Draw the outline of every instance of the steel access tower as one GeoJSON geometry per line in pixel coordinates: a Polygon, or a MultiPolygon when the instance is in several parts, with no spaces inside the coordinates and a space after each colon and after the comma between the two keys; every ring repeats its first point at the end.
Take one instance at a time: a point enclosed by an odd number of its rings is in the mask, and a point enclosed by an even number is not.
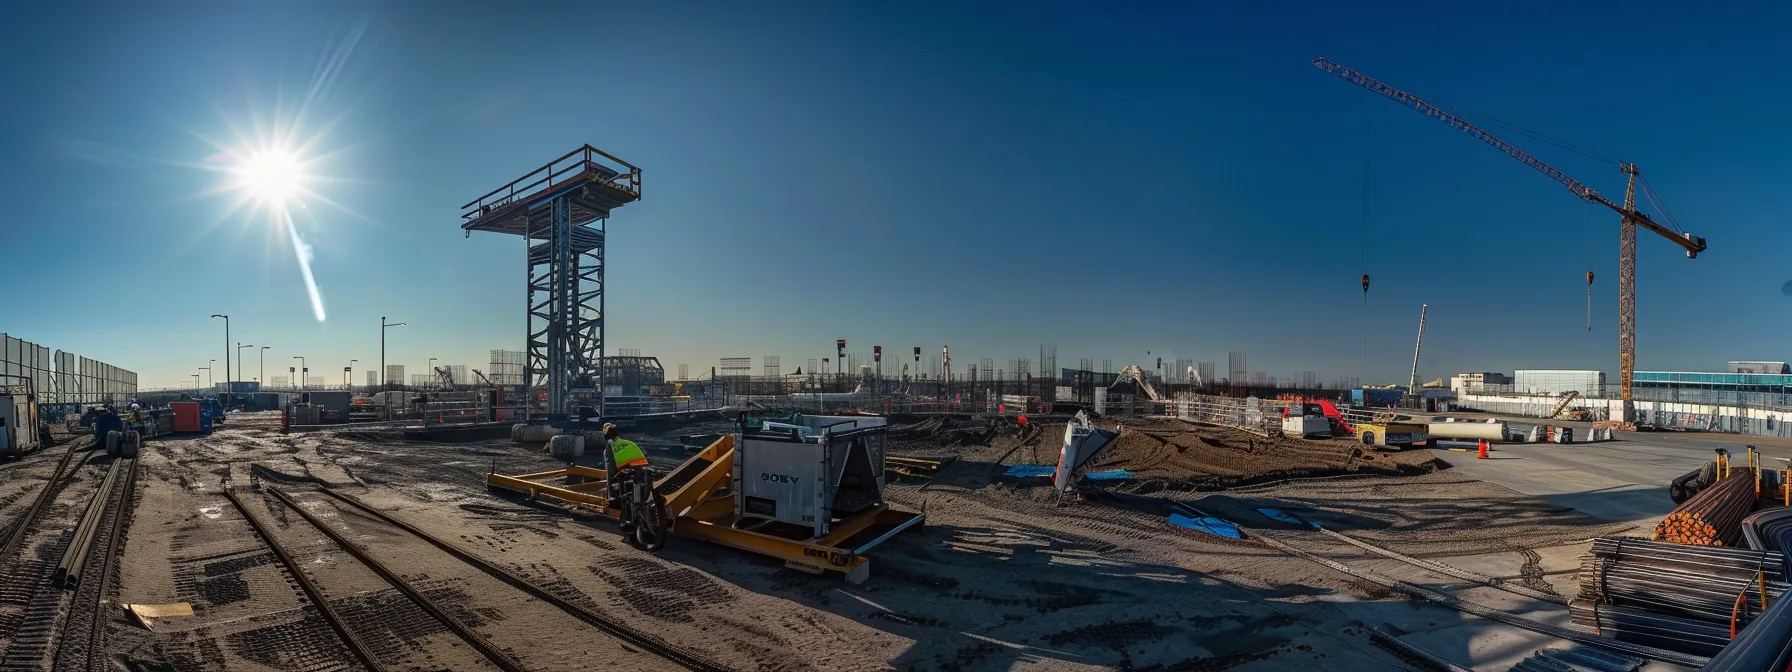
{"type": "Polygon", "coordinates": [[[640,169],[587,144],[463,206],[462,229],[469,238],[474,230],[521,236],[525,244],[527,359],[524,368],[524,389],[545,391],[547,421],[559,424],[584,407],[603,414],[604,292],[605,229],[611,211],[641,198],[640,169]]]}

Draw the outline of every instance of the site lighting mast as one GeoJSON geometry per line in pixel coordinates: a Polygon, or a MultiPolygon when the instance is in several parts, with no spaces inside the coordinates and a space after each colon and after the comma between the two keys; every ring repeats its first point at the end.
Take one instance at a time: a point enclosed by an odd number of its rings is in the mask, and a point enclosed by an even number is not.
{"type": "MultiPolygon", "coordinates": [[[[1617,162],[1621,173],[1627,176],[1626,194],[1621,205],[1506,141],[1418,97],[1325,58],[1318,58],[1312,62],[1318,69],[1383,96],[1419,113],[1441,120],[1561,183],[1574,195],[1588,202],[1601,205],[1620,214],[1619,327],[1619,369],[1623,422],[1635,422],[1632,393],[1635,353],[1635,258],[1636,228],[1642,227],[1683,248],[1689,259],[1707,250],[1707,240],[1682,230],[1654,193],[1633,163],[1617,162]],[[1636,209],[1636,192],[1640,180],[1644,195],[1664,222],[1659,222],[1636,209]]],[[[1369,277],[1364,275],[1364,288],[1366,293],[1369,277]]]]}
{"type": "Polygon", "coordinates": [[[260,361],[258,382],[265,384],[265,351],[271,348],[271,346],[260,346],[260,361]]]}
{"type": "Polygon", "coordinates": [[[303,356],[294,356],[291,358],[300,360],[300,369],[297,373],[298,379],[297,389],[302,391],[305,387],[305,380],[308,370],[303,356]]]}
{"type": "Polygon", "coordinates": [[[381,317],[382,324],[380,354],[381,358],[380,363],[380,377],[382,390],[390,389],[390,382],[386,380],[385,333],[388,328],[399,326],[405,326],[406,323],[387,323],[385,315],[381,317]]]}
{"type": "Polygon", "coordinates": [[[348,365],[344,367],[345,379],[345,389],[352,389],[352,376],[353,364],[359,361],[355,359],[351,359],[348,365]]]}

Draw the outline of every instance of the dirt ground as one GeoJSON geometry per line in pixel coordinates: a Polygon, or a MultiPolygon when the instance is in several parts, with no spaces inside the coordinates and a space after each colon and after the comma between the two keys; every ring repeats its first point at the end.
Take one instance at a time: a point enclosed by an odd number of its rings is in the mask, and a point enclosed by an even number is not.
{"type": "MultiPolygon", "coordinates": [[[[294,494],[301,505],[393,566],[532,669],[576,669],[604,659],[635,669],[667,669],[667,664],[627,648],[404,534],[309,491],[326,484],[547,586],[556,594],[685,646],[734,670],[1389,669],[1395,659],[1368,643],[1361,625],[1339,615],[1336,601],[1401,600],[1380,589],[1253,542],[1203,536],[1170,526],[1163,509],[1104,497],[1062,506],[1050,488],[996,478],[1009,464],[1054,462],[1063,425],[1041,427],[1032,446],[1010,425],[983,443],[960,445],[966,426],[892,432],[892,453],[955,458],[933,479],[897,478],[886,489],[892,504],[927,510],[927,527],[897,537],[872,554],[871,579],[862,585],[795,572],[758,556],[678,538],[654,555],[623,545],[613,524],[519,503],[487,492],[481,478],[490,469],[517,474],[556,466],[536,448],[500,440],[463,444],[410,443],[354,434],[279,434],[276,416],[237,415],[214,435],[147,442],[139,479],[142,498],[127,540],[117,599],[129,603],[190,602],[196,616],[158,621],[152,630],[118,623],[110,641],[119,655],[189,670],[354,670],[339,642],[221,493],[229,484],[300,561],[392,669],[482,669],[486,662],[303,521],[248,485],[252,476],[294,494]]],[[[1398,551],[1436,556],[1555,543],[1603,534],[1611,527],[1535,499],[1435,470],[1428,453],[1369,454],[1349,442],[1263,441],[1212,429],[1147,424],[1124,427],[1121,443],[1099,465],[1126,468],[1142,478],[1117,490],[1179,500],[1248,525],[1274,525],[1253,509],[1271,505],[1398,551]]],[[[718,419],[630,434],[662,468],[688,457],[679,435],[727,431],[728,420],[718,419]]],[[[33,487],[0,478],[0,521],[9,520],[33,487]]]]}

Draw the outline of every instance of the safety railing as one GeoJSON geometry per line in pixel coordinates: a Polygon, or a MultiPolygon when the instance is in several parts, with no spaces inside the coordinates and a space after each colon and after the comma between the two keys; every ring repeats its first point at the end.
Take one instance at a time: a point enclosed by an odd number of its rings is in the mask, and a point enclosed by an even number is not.
{"type": "Polygon", "coordinates": [[[641,192],[640,171],[637,167],[589,145],[585,145],[544,165],[505,185],[494,190],[463,206],[463,219],[470,223],[493,211],[511,204],[520,196],[525,197],[551,190],[557,185],[590,172],[608,175],[610,183],[629,192],[632,196],[639,198],[641,192]],[[597,161],[600,157],[614,163],[619,168],[597,161]]]}

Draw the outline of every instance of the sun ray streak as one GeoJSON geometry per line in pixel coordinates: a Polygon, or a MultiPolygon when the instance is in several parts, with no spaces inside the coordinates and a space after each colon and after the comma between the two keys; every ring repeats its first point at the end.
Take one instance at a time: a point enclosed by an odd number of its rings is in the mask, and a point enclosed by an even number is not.
{"type": "Polygon", "coordinates": [[[277,207],[276,212],[287,231],[307,289],[316,320],[323,323],[326,319],[326,315],[322,297],[311,268],[311,249],[298,234],[295,223],[289,210],[284,207],[277,207]]]}

